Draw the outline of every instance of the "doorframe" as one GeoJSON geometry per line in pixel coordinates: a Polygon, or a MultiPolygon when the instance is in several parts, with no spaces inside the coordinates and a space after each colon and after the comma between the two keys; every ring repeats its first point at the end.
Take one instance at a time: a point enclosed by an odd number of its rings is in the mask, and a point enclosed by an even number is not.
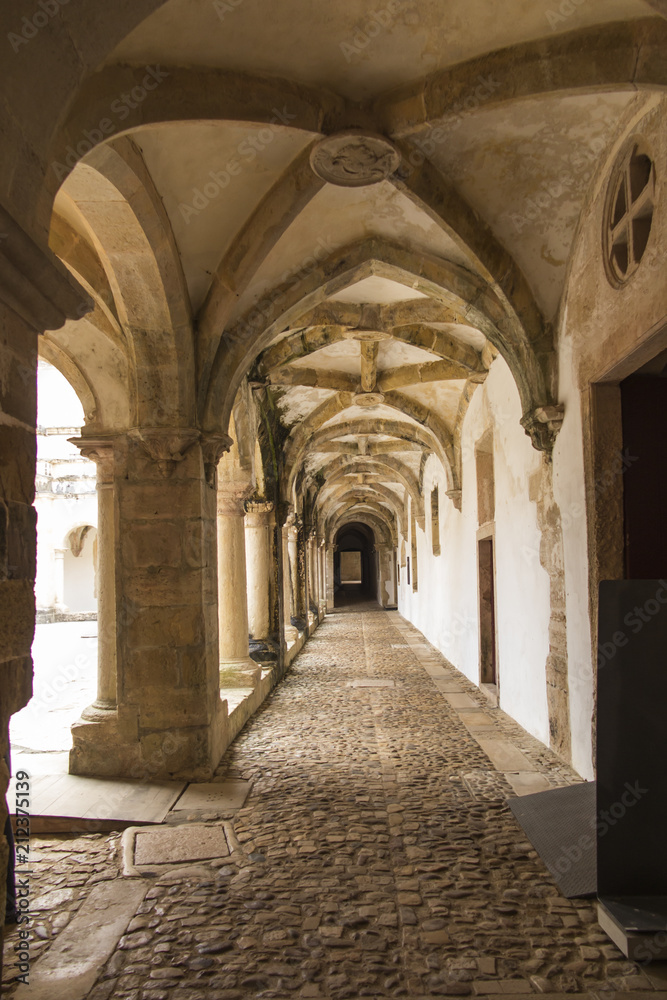
{"type": "Polygon", "coordinates": [[[624,577],[623,458],[623,439],[620,383],[667,347],[667,321],[663,319],[633,349],[610,356],[608,343],[605,361],[591,376],[582,390],[582,423],[583,427],[585,491],[588,526],[587,536],[588,544],[589,604],[592,651],[597,650],[598,610],[598,589],[601,580],[618,580],[624,577]]]}
{"type": "Polygon", "coordinates": [[[477,529],[476,536],[476,554],[478,621],[478,653],[479,687],[493,695],[498,696],[500,687],[500,664],[498,634],[498,599],[497,576],[497,562],[495,528],[495,522],[490,522],[477,529]],[[479,577],[480,566],[479,557],[479,541],[492,541],[492,566],[491,570],[493,589],[493,651],[495,667],[495,682],[485,682],[482,678],[482,630],[481,593],[479,577]]]}

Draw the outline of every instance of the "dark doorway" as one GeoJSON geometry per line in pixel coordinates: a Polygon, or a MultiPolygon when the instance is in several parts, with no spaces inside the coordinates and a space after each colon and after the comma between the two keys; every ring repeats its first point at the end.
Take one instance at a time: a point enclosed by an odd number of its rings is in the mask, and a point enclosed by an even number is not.
{"type": "Polygon", "coordinates": [[[377,587],[376,570],[375,539],[372,531],[367,525],[355,522],[342,527],[337,534],[334,558],[334,598],[335,606],[340,606],[361,601],[375,600],[377,587]]]}
{"type": "Polygon", "coordinates": [[[496,640],[496,627],[493,538],[486,538],[478,540],[478,564],[480,643],[480,684],[497,685],[496,640]]]}
{"type": "Polygon", "coordinates": [[[667,435],[666,431],[667,401],[667,351],[663,351],[657,357],[620,383],[623,443],[624,576],[628,579],[659,579],[667,573],[667,435]]]}

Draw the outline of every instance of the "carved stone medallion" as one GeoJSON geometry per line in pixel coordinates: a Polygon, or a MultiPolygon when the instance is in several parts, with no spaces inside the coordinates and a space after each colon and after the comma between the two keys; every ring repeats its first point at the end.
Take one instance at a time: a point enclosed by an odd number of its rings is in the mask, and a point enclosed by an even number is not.
{"type": "Polygon", "coordinates": [[[384,393],[377,391],[372,392],[367,392],[357,393],[353,398],[354,404],[362,407],[371,408],[382,404],[384,400],[384,393]]]}
{"type": "Polygon", "coordinates": [[[354,130],[347,130],[324,138],[313,148],[310,158],[311,166],[315,174],[327,182],[338,186],[349,187],[360,187],[377,183],[385,179],[396,170],[400,162],[400,155],[390,141],[383,136],[354,130]]]}

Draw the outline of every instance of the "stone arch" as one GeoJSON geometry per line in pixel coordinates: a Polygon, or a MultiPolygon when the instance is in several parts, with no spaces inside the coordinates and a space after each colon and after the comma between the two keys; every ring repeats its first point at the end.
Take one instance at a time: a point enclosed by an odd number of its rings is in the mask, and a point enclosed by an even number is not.
{"type": "MultiPolygon", "coordinates": [[[[317,431],[327,429],[322,426],[343,410],[354,404],[350,393],[339,393],[318,406],[298,427],[287,443],[285,457],[285,472],[288,491],[298,474],[307,450],[313,451],[317,431]]],[[[454,447],[445,427],[428,411],[410,399],[410,406],[413,410],[412,417],[425,432],[421,440],[424,446],[430,448],[438,454],[454,489],[457,482],[454,447]]],[[[386,395],[385,405],[396,408],[401,414],[406,415],[399,393],[386,395]]],[[[349,427],[350,431],[359,433],[357,422],[346,421],[344,425],[335,424],[332,428],[331,438],[345,433],[341,426],[349,427]]],[[[375,428],[380,424],[376,421],[375,428]]]]}
{"type": "Polygon", "coordinates": [[[87,199],[94,201],[95,197],[104,202],[104,211],[95,213],[95,225],[90,227],[95,250],[104,270],[127,345],[131,378],[134,385],[133,422],[142,425],[178,424],[186,426],[194,421],[193,375],[194,367],[194,346],[189,303],[180,261],[163,205],[157,195],[139,152],[129,140],[117,140],[95,149],[66,182],[64,190],[76,200],[77,183],[85,180],[87,199]],[[116,241],[119,228],[126,234],[122,246],[116,241]]]}
{"type": "Polygon", "coordinates": [[[423,529],[424,517],[423,499],[420,494],[417,480],[411,471],[395,459],[389,457],[377,458],[367,457],[362,460],[336,459],[327,468],[327,483],[331,484],[346,475],[379,472],[391,480],[400,482],[414,503],[415,515],[423,529]]]}
{"type": "Polygon", "coordinates": [[[302,316],[334,294],[368,276],[379,275],[418,290],[446,305],[453,305],[469,324],[475,326],[506,359],[519,389],[526,425],[535,445],[543,450],[550,445],[547,435],[535,428],[535,411],[551,403],[550,391],[532,340],[523,328],[519,319],[495,294],[491,288],[463,269],[437,258],[414,254],[385,240],[369,239],[337,252],[296,282],[291,281],[274,290],[227,331],[213,365],[204,418],[207,425],[215,418],[224,422],[228,417],[228,394],[248,370],[257,356],[286,327],[299,324],[302,316]]]}

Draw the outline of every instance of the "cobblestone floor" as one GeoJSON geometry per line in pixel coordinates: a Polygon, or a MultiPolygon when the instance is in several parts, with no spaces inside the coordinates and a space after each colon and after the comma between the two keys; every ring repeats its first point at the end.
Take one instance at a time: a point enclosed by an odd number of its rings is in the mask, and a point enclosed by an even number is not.
{"type": "MultiPolygon", "coordinates": [[[[217,776],[251,779],[250,796],[233,821],[241,849],[186,876],[162,878],[152,886],[88,1000],[244,1000],[253,996],[314,998],[476,996],[653,990],[644,972],[624,958],[597,926],[593,901],[565,900],[518,827],[505,801],[511,790],[419,662],[414,643],[426,641],[396,614],[355,608],[329,615],[295,662],[287,677],[226,753],[217,776]]],[[[97,880],[118,878],[118,835],[54,836],[35,839],[34,955],[50,946],[97,880]]],[[[489,712],[503,737],[512,740],[555,785],[577,779],[562,762],[497,710],[489,712]]],[[[483,696],[425,643],[424,649],[483,706],[483,696]]],[[[5,945],[5,962],[12,962],[12,933],[5,945]]]]}

